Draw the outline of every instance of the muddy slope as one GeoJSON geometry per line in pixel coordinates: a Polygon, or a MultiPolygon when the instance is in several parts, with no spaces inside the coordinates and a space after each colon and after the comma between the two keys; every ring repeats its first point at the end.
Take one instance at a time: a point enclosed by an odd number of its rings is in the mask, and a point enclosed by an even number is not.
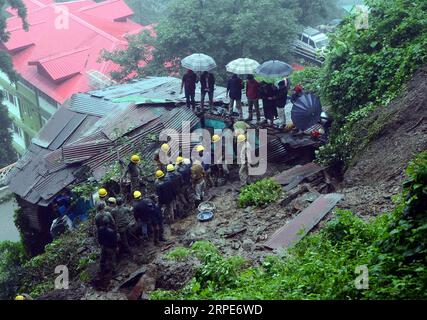
{"type": "Polygon", "coordinates": [[[372,116],[361,124],[361,129],[374,134],[374,138],[368,145],[366,149],[355,157],[352,165],[345,174],[342,186],[346,199],[343,206],[363,215],[374,215],[390,208],[391,204],[391,196],[399,192],[402,182],[405,178],[405,169],[412,158],[418,153],[427,149],[427,66],[423,66],[414,76],[401,96],[393,101],[386,107],[377,109],[372,116]]]}

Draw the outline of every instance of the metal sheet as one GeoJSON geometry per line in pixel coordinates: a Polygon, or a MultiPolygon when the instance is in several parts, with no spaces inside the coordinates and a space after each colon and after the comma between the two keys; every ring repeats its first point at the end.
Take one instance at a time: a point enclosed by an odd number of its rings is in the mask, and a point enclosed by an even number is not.
{"type": "Polygon", "coordinates": [[[288,248],[294,245],[302,239],[313,227],[317,225],[326,214],[334,208],[339,201],[343,198],[342,194],[333,193],[333,194],[322,195],[310,205],[307,209],[303,210],[300,214],[283,227],[276,232],[264,246],[270,249],[288,248]]]}
{"type": "Polygon", "coordinates": [[[296,166],[277,175],[272,178],[278,182],[278,183],[282,185],[286,185],[292,183],[294,180],[299,179],[303,180],[303,179],[321,171],[325,169],[324,168],[312,162],[302,166],[296,166]]]}

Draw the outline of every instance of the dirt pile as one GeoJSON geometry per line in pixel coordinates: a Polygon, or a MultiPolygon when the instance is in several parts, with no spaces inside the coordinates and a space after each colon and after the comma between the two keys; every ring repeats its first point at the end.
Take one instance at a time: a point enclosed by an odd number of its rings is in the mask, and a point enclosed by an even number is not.
{"type": "Polygon", "coordinates": [[[402,182],[405,178],[405,170],[410,160],[418,153],[427,149],[427,65],[415,74],[400,97],[392,101],[388,106],[379,108],[367,119],[362,122],[360,130],[364,130],[372,139],[365,150],[356,156],[352,165],[345,174],[341,192],[345,193],[345,199],[341,207],[347,208],[362,215],[374,215],[390,209],[392,205],[391,197],[399,192],[402,182]]]}

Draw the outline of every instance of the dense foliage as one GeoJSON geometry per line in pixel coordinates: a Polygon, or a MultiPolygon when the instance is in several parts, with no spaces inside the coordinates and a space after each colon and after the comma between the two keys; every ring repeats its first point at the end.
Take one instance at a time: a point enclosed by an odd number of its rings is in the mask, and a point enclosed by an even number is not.
{"type": "Polygon", "coordinates": [[[241,189],[238,202],[240,207],[245,207],[252,206],[259,207],[277,201],[280,197],[282,193],[281,186],[275,181],[270,178],[266,178],[258,181],[252,184],[246,186],[241,189]]]}
{"type": "Polygon", "coordinates": [[[0,300],[5,300],[13,298],[19,286],[20,280],[22,273],[22,269],[21,265],[25,260],[25,254],[22,245],[18,242],[4,241],[0,243],[0,300]]]}
{"type": "MultiPolygon", "coordinates": [[[[261,267],[246,267],[243,259],[235,257],[226,258],[218,253],[214,247],[208,244],[198,245],[208,249],[199,258],[202,263],[193,279],[181,290],[177,292],[158,290],[152,294],[151,299],[414,299],[427,298],[427,274],[425,266],[427,261],[427,153],[421,153],[411,164],[408,169],[409,180],[405,184],[404,194],[396,199],[396,207],[393,213],[381,215],[369,221],[357,217],[350,212],[337,210],[333,219],[319,232],[308,236],[294,247],[278,256],[271,256],[265,259],[261,267]],[[362,289],[356,285],[361,274],[357,269],[365,265],[368,272],[366,286],[362,289]]],[[[173,256],[182,257],[199,251],[191,248],[173,256]]]]}
{"type": "Polygon", "coordinates": [[[114,73],[115,78],[119,80],[125,80],[143,75],[153,75],[176,74],[180,69],[180,59],[192,53],[202,52],[214,57],[218,66],[216,70],[218,83],[223,83],[226,78],[225,65],[232,60],[242,57],[250,57],[261,62],[271,59],[283,59],[287,61],[291,58],[291,45],[295,38],[298,31],[306,25],[314,25],[327,20],[336,15],[337,9],[335,0],[316,0],[312,1],[298,0],[208,0],[176,0],[171,2],[163,19],[160,20],[156,28],[156,39],[150,39],[145,36],[132,37],[129,52],[123,51],[116,51],[113,56],[104,55],[108,59],[122,60],[123,73],[114,73]],[[140,59],[154,58],[142,73],[134,59],[143,57],[140,59]],[[146,49],[147,44],[152,45],[154,49],[151,56],[146,49]]]}
{"type": "Polygon", "coordinates": [[[404,85],[418,68],[427,62],[427,2],[422,0],[366,0],[371,9],[369,16],[369,29],[356,30],[355,16],[349,16],[336,33],[332,36],[329,55],[323,68],[318,70],[319,74],[311,76],[308,80],[317,79],[315,86],[321,85],[323,100],[330,106],[335,118],[335,125],[329,144],[323,147],[319,155],[319,160],[327,164],[338,162],[348,164],[354,154],[360,150],[356,147],[367,143],[360,137],[354,136],[356,126],[359,120],[369,115],[372,110],[379,106],[385,106],[404,89],[404,85]]]}

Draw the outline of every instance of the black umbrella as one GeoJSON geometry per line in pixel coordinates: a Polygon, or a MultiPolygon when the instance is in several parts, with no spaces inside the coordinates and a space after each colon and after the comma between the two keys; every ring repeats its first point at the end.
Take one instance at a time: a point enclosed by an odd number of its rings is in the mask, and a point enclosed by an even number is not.
{"type": "Polygon", "coordinates": [[[293,68],[288,64],[284,62],[277,60],[271,60],[266,62],[265,62],[256,69],[256,74],[266,77],[275,78],[287,76],[289,76],[293,70],[293,68]]]}
{"type": "Polygon", "coordinates": [[[316,95],[310,93],[308,94],[304,94],[299,98],[297,100],[292,107],[291,116],[293,122],[296,127],[301,130],[305,130],[309,128],[319,122],[321,117],[322,108],[320,100],[316,95]]]}

